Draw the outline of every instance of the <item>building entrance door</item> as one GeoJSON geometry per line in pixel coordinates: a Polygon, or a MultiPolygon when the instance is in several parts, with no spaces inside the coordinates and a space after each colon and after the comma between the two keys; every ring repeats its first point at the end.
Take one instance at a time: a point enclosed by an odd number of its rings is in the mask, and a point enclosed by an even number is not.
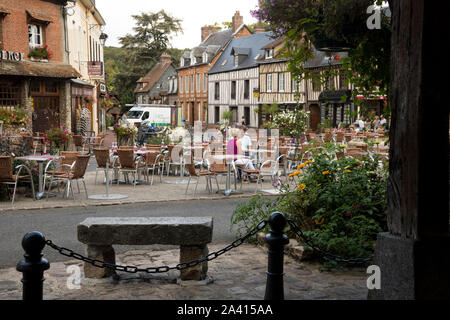
{"type": "Polygon", "coordinates": [[[60,127],[60,108],[59,87],[59,83],[48,81],[32,81],[30,86],[31,96],[33,100],[33,132],[47,132],[48,130],[60,127]]]}
{"type": "Polygon", "coordinates": [[[313,130],[317,130],[317,128],[320,122],[321,117],[319,105],[315,104],[311,104],[309,108],[310,112],[310,128],[313,130]]]}

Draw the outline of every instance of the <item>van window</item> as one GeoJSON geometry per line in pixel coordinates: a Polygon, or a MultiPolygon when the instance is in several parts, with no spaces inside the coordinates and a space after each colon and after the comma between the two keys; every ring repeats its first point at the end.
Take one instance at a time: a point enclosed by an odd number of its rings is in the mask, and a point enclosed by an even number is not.
{"type": "Polygon", "coordinates": [[[149,118],[149,112],[145,112],[142,118],[142,120],[145,120],[149,118]]]}
{"type": "Polygon", "coordinates": [[[140,119],[143,112],[144,111],[129,111],[127,115],[127,118],[130,119],[140,119]]]}

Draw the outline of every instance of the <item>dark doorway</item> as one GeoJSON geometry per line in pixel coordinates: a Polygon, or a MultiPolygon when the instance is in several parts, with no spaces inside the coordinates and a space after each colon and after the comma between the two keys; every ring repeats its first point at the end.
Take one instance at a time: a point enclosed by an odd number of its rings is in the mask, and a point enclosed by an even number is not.
{"type": "Polygon", "coordinates": [[[309,108],[310,112],[310,128],[313,130],[317,130],[317,128],[320,122],[321,116],[320,109],[319,105],[315,104],[311,104],[309,108]]]}

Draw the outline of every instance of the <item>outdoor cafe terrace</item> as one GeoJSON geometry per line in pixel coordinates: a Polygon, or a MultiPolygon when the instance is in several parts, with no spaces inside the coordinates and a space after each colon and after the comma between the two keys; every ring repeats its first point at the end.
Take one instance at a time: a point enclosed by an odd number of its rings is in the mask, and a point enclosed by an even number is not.
{"type": "MultiPolygon", "coordinates": [[[[37,133],[33,135],[14,135],[4,132],[0,139],[0,211],[12,209],[28,209],[164,201],[171,201],[191,199],[219,199],[225,197],[251,197],[258,193],[275,196],[280,192],[275,182],[280,179],[289,182],[299,166],[310,159],[315,152],[326,145],[335,145],[335,159],[347,157],[363,160],[378,154],[381,159],[388,159],[389,147],[386,143],[387,137],[384,132],[362,132],[332,129],[322,134],[307,131],[297,146],[290,137],[272,137],[259,141],[257,136],[251,136],[252,143],[247,156],[227,153],[227,144],[214,141],[183,145],[182,144],[129,146],[118,146],[113,131],[103,135],[95,135],[92,131],[83,136],[67,134],[65,148],[54,148],[48,133],[37,133]]],[[[385,161],[380,161],[380,166],[385,165],[385,161]]]]}

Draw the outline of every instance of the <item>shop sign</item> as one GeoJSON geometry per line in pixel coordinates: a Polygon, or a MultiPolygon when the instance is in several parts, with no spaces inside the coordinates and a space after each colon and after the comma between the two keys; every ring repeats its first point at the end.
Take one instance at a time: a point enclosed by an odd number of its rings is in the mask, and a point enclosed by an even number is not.
{"type": "Polygon", "coordinates": [[[3,50],[0,55],[0,60],[2,60],[20,62],[24,60],[24,53],[20,52],[15,52],[3,50]]]}
{"type": "Polygon", "coordinates": [[[89,75],[98,76],[102,76],[103,72],[103,65],[101,61],[91,61],[89,62],[88,63],[88,73],[89,75]]]}

